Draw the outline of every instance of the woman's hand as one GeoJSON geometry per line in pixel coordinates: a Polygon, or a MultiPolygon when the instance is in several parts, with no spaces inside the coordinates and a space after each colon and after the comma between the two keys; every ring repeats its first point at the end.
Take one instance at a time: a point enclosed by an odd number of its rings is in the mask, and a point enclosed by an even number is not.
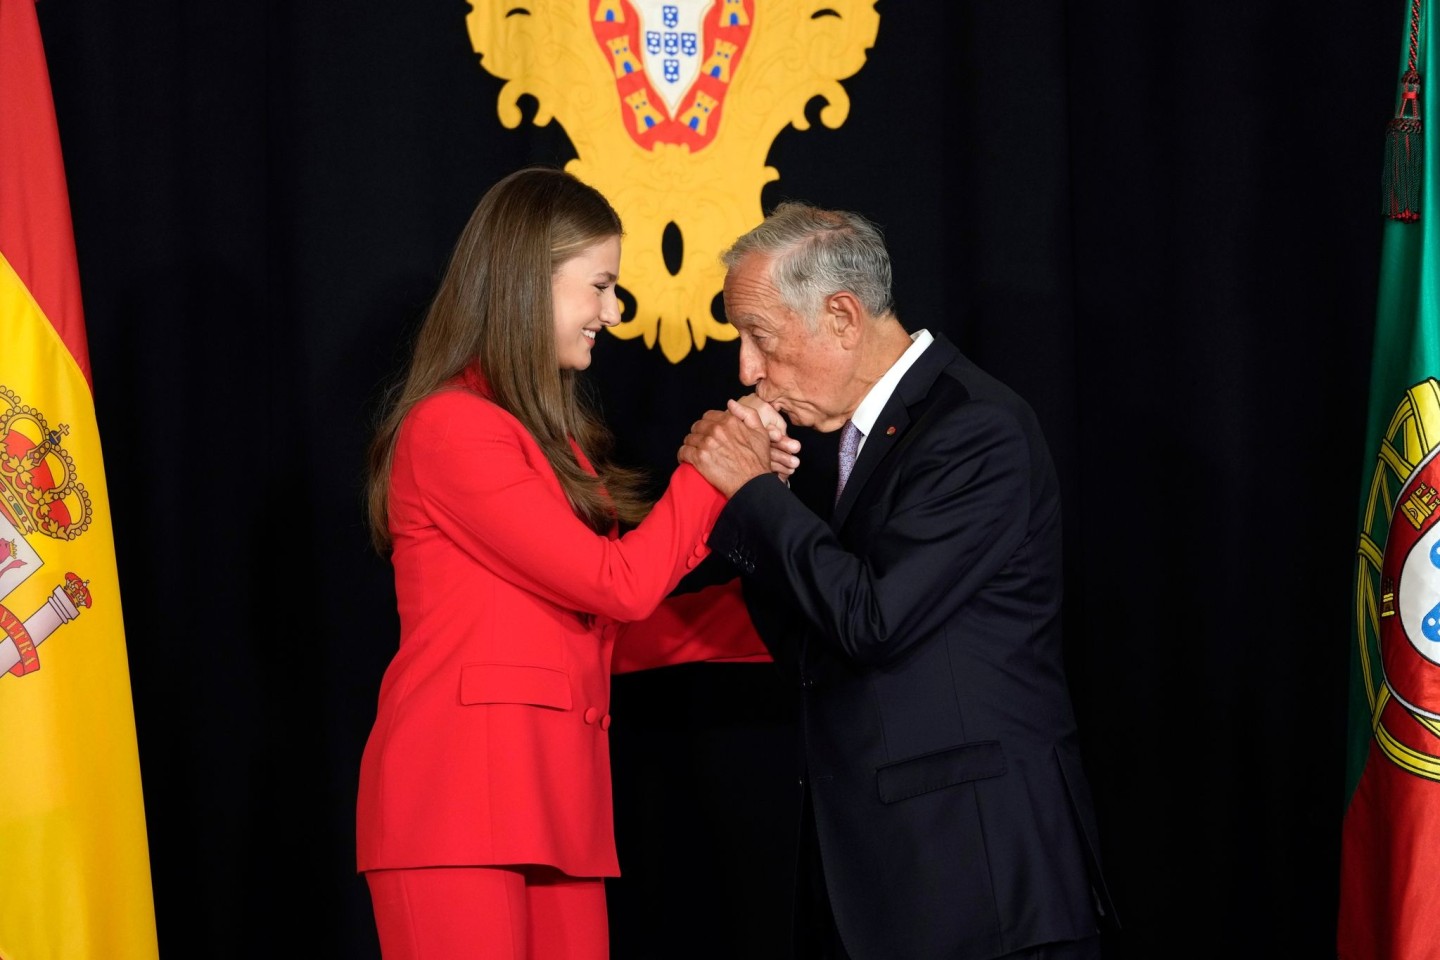
{"type": "MultiPolygon", "coordinates": [[[[753,393],[740,398],[737,402],[757,415],[760,427],[765,430],[770,439],[770,458],[771,470],[783,481],[787,482],[799,464],[800,442],[787,436],[788,425],[780,413],[753,393]]],[[[741,412],[731,409],[732,413],[745,419],[741,412]]]]}

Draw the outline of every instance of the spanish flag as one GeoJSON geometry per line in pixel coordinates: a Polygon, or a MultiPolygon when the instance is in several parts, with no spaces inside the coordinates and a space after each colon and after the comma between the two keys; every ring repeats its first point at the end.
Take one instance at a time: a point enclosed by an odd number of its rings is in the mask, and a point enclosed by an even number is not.
{"type": "Polygon", "coordinates": [[[96,419],[73,236],[59,138],[34,0],[0,0],[0,957],[4,960],[126,960],[158,957],[144,810],[108,494],[96,419]]]}

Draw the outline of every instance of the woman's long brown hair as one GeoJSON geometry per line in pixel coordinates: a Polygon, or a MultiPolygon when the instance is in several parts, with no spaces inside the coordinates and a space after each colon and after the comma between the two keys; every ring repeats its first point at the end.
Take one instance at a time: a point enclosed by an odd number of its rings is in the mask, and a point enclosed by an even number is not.
{"type": "Polygon", "coordinates": [[[389,552],[388,491],[394,451],[401,424],[411,409],[472,365],[477,365],[493,401],[517,418],[538,442],[576,514],[597,533],[607,531],[614,522],[638,523],[649,507],[642,494],[643,474],[608,463],[612,435],[579,398],[575,371],[558,369],[551,281],[558,267],[593,244],[623,233],[618,215],[598,191],[559,169],[532,166],[508,175],[485,192],[461,234],[437,293],[418,332],[408,370],[390,400],[369,447],[367,498],[372,541],[382,555],[389,552]],[[581,468],[569,444],[572,437],[598,470],[598,479],[581,468]]]}

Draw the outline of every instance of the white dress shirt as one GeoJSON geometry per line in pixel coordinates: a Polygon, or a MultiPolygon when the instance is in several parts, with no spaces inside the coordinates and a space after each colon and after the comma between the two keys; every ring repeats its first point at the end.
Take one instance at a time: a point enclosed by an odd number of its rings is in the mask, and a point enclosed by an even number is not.
{"type": "Polygon", "coordinates": [[[862,433],[856,454],[857,459],[879,416],[904,375],[934,339],[926,328],[911,334],[911,345],[874,385],[862,400],[850,419],[862,433]]]}

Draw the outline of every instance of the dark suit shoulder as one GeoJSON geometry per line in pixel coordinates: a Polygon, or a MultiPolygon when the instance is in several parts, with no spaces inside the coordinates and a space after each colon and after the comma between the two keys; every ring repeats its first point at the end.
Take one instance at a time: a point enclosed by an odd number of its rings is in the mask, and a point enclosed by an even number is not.
{"type": "Polygon", "coordinates": [[[1015,448],[1023,448],[1031,479],[1032,496],[1053,496],[1057,482],[1052,458],[1039,420],[1030,404],[1007,385],[951,346],[951,354],[926,391],[909,409],[932,452],[943,455],[952,443],[968,446],[967,442],[985,438],[1015,448]]]}
{"type": "Polygon", "coordinates": [[[937,401],[947,404],[960,404],[970,402],[981,402],[992,404],[1012,416],[1023,432],[1043,442],[1043,434],[1036,415],[1028,401],[1005,383],[985,370],[964,354],[956,350],[941,371],[930,394],[937,401]]]}

